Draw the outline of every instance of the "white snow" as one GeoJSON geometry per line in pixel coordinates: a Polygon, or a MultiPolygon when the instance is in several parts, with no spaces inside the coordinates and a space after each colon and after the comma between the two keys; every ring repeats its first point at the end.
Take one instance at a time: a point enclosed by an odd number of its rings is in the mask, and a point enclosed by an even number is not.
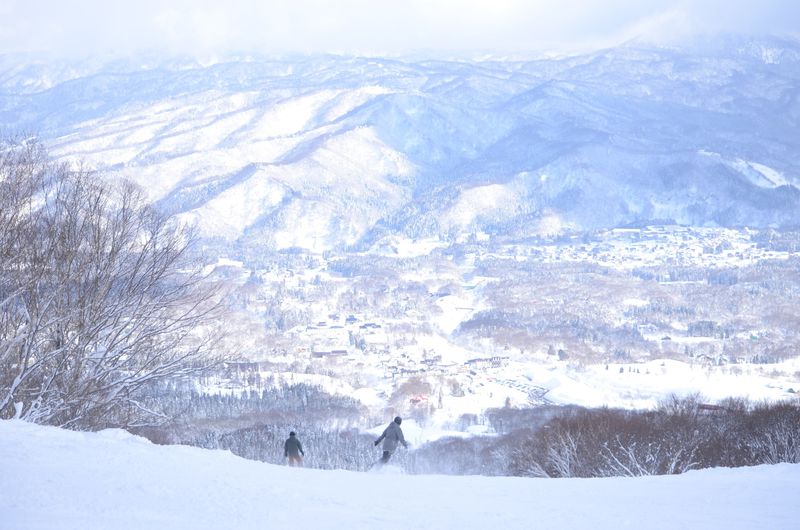
{"type": "Polygon", "coordinates": [[[518,207],[519,195],[518,190],[508,186],[497,184],[479,186],[462,191],[456,203],[444,214],[443,219],[449,225],[462,228],[467,227],[481,215],[491,215],[501,218],[511,217],[518,207]]]}
{"type": "Polygon", "coordinates": [[[456,295],[450,295],[443,297],[435,303],[443,312],[439,315],[435,315],[431,317],[431,321],[435,323],[441,330],[448,334],[453,333],[463,321],[466,321],[482,307],[477,307],[479,302],[471,291],[465,291],[456,295]]]}
{"type": "Polygon", "coordinates": [[[158,446],[119,430],[81,433],[9,420],[0,422],[0,523],[2,530],[73,529],[149,529],[194,530],[207,528],[264,529],[294,528],[337,529],[498,529],[674,529],[678,528],[738,530],[760,528],[774,530],[797,529],[797,493],[800,489],[800,465],[786,464],[748,468],[695,471],[676,476],[600,479],[543,479],[404,475],[391,465],[379,472],[365,473],[288,468],[241,459],[228,452],[177,446],[158,446]]]}
{"type": "Polygon", "coordinates": [[[763,164],[738,158],[731,160],[726,159],[718,153],[711,152],[704,150],[699,150],[698,154],[708,157],[721,162],[745,176],[751,183],[759,187],[771,189],[778,187],[792,184],[783,173],[768,166],[763,164]]]}
{"type": "Polygon", "coordinates": [[[406,156],[387,145],[371,126],[345,126],[337,121],[355,108],[392,91],[379,86],[370,85],[351,89],[322,89],[283,98],[269,91],[230,93],[213,90],[171,97],[152,104],[122,106],[118,113],[73,124],[72,132],[51,142],[52,154],[59,159],[80,161],[88,167],[103,170],[109,179],[124,176],[140,184],[152,201],[168,199],[176,192],[181,197],[192,197],[196,206],[182,211],[181,220],[197,227],[202,236],[234,239],[278,210],[282,215],[272,222],[273,241],[266,242],[278,248],[297,246],[321,252],[329,246],[328,238],[353,243],[389,209],[397,209],[409,199],[405,190],[394,181],[411,177],[417,170],[406,156]],[[345,194],[336,192],[340,186],[345,188],[345,194]]]}
{"type": "Polygon", "coordinates": [[[627,298],[622,301],[623,305],[627,306],[640,307],[644,307],[649,305],[650,301],[637,298],[627,298]]]}
{"type": "Polygon", "coordinates": [[[753,162],[749,162],[749,165],[760,173],[775,187],[780,186],[790,185],[791,183],[787,181],[784,175],[778,171],[765,165],[753,162]]]}
{"type": "Polygon", "coordinates": [[[381,239],[379,244],[372,248],[367,254],[387,255],[402,258],[412,258],[430,255],[434,250],[447,247],[446,243],[437,238],[430,238],[412,239],[398,235],[390,235],[381,239]]]}
{"type": "Polygon", "coordinates": [[[752,162],[741,159],[737,159],[728,165],[730,165],[744,175],[749,178],[752,183],[760,187],[769,188],[773,188],[785,185],[789,183],[781,173],[765,165],[752,162]]]}
{"type": "Polygon", "coordinates": [[[732,397],[747,399],[754,402],[775,402],[793,399],[797,384],[794,375],[800,365],[796,360],[789,360],[766,367],[762,365],[747,365],[711,366],[701,363],[694,364],[675,360],[662,359],[645,362],[597,364],[570,368],[556,361],[550,367],[512,363],[506,368],[509,379],[513,379],[513,373],[523,374],[530,383],[548,389],[547,398],[556,403],[577,405],[589,407],[611,407],[651,409],[672,395],[683,396],[699,393],[705,401],[713,403],[732,397]]]}

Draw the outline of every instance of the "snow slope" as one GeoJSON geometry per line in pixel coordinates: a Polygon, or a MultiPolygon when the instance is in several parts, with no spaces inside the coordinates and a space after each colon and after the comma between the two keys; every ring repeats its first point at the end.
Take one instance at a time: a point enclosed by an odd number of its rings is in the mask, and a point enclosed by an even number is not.
{"type": "Polygon", "coordinates": [[[623,529],[797,529],[797,492],[800,487],[800,464],[750,468],[705,470],[674,476],[627,479],[539,479],[400,475],[396,469],[386,468],[380,474],[286,468],[245,460],[228,453],[180,446],[158,446],[119,430],[79,433],[13,421],[0,421],[0,530],[64,529],[174,529],[235,528],[240,530],[289,528],[474,529],[623,529]]]}

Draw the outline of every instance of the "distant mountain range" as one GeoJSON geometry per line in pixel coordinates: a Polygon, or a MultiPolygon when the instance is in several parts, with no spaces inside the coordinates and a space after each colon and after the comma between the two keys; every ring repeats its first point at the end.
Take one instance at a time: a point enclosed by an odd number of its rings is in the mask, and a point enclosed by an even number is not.
{"type": "Polygon", "coordinates": [[[82,159],[111,177],[126,176],[142,184],[154,202],[198,225],[207,238],[277,248],[336,249],[369,246],[385,236],[463,238],[475,234],[519,238],[565,231],[654,223],[765,227],[800,226],[800,42],[775,38],[749,39],[729,36],[672,49],[634,43],[589,54],[559,58],[472,60],[409,60],[328,56],[230,59],[205,65],[191,60],[140,59],[70,63],[15,56],[0,56],[0,121],[6,130],[38,133],[56,157],[82,159]]]}

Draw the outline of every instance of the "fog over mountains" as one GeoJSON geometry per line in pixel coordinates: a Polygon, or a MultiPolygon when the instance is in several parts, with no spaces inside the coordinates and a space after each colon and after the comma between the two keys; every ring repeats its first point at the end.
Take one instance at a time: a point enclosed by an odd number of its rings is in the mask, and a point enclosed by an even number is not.
{"type": "Polygon", "coordinates": [[[774,38],[746,39],[731,36],[675,48],[658,48],[637,43],[578,56],[560,58],[459,60],[353,58],[334,56],[230,59],[205,65],[189,60],[133,60],[58,64],[17,56],[0,56],[0,119],[7,130],[38,134],[56,157],[80,159],[109,175],[130,177],[145,187],[153,201],[199,225],[204,236],[277,248],[299,247],[314,250],[367,247],[388,234],[449,239],[484,234],[515,239],[570,230],[661,223],[722,226],[785,227],[800,225],[800,42],[774,38]]]}

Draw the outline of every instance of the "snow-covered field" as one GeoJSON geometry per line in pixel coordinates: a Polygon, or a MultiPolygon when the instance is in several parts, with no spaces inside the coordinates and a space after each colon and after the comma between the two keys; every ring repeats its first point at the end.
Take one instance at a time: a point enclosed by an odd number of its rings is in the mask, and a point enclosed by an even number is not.
{"type": "MultiPolygon", "coordinates": [[[[741,398],[756,402],[762,401],[771,402],[795,399],[798,385],[795,374],[800,368],[800,361],[793,359],[767,367],[751,365],[730,368],[706,366],[671,360],[657,360],[632,364],[591,365],[576,371],[562,368],[556,361],[550,367],[531,364],[516,366],[516,373],[522,375],[518,382],[527,382],[548,389],[547,397],[553,402],[561,404],[574,404],[590,407],[652,408],[671,395],[684,396],[697,393],[710,402],[717,402],[729,398],[741,398]]],[[[513,365],[509,370],[509,378],[514,369],[513,365]]]]}
{"type": "Polygon", "coordinates": [[[140,529],[157,530],[319,528],[342,529],[486,529],[641,529],[797,529],[798,519],[797,492],[800,488],[800,464],[697,471],[677,476],[600,479],[540,479],[403,475],[389,466],[380,472],[364,473],[287,468],[245,460],[226,452],[179,446],[158,446],[119,430],[79,433],[12,420],[0,422],[0,530],[69,529],[140,529]]]}

